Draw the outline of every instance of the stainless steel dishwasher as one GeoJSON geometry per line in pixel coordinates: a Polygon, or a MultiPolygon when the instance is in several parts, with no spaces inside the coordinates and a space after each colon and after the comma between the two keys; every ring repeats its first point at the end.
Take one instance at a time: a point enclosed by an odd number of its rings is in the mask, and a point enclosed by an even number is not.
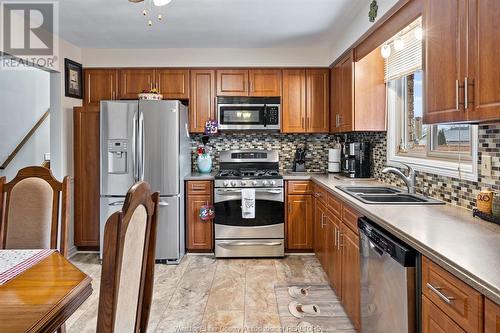
{"type": "Polygon", "coordinates": [[[417,300],[416,275],[417,253],[401,241],[386,232],[369,220],[363,217],[358,220],[360,230],[361,272],[361,325],[363,333],[384,333],[391,332],[396,333],[417,332],[417,300]]]}

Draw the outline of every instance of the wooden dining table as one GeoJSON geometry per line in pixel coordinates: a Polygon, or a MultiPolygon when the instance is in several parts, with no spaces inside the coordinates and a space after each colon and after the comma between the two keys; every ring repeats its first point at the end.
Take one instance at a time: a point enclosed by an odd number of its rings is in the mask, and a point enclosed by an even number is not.
{"type": "Polygon", "coordinates": [[[92,293],[91,278],[76,267],[56,251],[44,259],[4,284],[0,286],[0,332],[5,333],[16,332],[53,332],[61,326],[92,293]]]}

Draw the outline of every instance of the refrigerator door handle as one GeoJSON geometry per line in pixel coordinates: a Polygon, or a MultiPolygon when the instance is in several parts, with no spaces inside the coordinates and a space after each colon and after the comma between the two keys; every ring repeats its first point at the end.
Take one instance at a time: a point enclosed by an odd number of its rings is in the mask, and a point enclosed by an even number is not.
{"type": "Polygon", "coordinates": [[[138,161],[137,154],[138,146],[137,148],[138,128],[137,122],[138,120],[137,118],[139,110],[134,113],[133,119],[132,142],[132,162],[134,182],[138,180],[138,161]]]}
{"type": "Polygon", "coordinates": [[[140,144],[139,142],[140,152],[139,171],[139,175],[138,180],[143,182],[144,178],[144,115],[141,111],[139,117],[139,136],[140,144]]]}
{"type": "Polygon", "coordinates": [[[124,202],[122,199],[121,201],[117,201],[109,203],[108,205],[111,206],[121,206],[125,203],[124,202]]]}
{"type": "Polygon", "coordinates": [[[167,206],[170,204],[167,202],[163,201],[159,201],[158,205],[161,206],[167,206]]]}

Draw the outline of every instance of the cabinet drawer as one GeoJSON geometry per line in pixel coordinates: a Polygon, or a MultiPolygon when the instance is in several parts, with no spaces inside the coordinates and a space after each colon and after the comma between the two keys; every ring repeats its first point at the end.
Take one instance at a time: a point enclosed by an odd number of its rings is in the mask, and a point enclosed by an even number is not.
{"type": "Polygon", "coordinates": [[[315,198],[326,204],[327,202],[327,194],[328,194],[327,190],[322,187],[318,185],[314,185],[314,194],[315,198]]]}
{"type": "Polygon", "coordinates": [[[210,181],[188,181],[187,184],[187,193],[190,194],[212,194],[212,182],[210,181]]]}
{"type": "MultiPolygon", "coordinates": [[[[342,214],[342,202],[332,194],[328,193],[327,205],[330,212],[340,219],[342,214]]],[[[356,223],[356,230],[357,228],[357,221],[356,223]]]]}
{"type": "Polygon", "coordinates": [[[478,292],[437,265],[427,258],[422,257],[422,286],[423,294],[428,298],[447,315],[462,327],[466,331],[472,333],[478,333],[483,331],[483,296],[478,292]]]}
{"type": "Polygon", "coordinates": [[[342,220],[346,225],[347,226],[358,235],[359,233],[357,223],[358,217],[360,216],[356,211],[349,207],[343,204],[342,209],[342,220]]]}
{"type": "Polygon", "coordinates": [[[288,194],[312,194],[313,192],[313,186],[312,182],[308,181],[288,181],[288,194]]]}
{"type": "Polygon", "coordinates": [[[449,333],[467,333],[461,328],[443,312],[438,308],[426,297],[422,295],[422,333],[440,333],[444,332],[449,333]]]}

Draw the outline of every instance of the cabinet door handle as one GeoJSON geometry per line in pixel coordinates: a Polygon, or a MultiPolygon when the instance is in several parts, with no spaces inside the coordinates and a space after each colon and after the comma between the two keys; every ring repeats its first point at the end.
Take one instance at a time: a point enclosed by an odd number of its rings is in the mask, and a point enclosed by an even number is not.
{"type": "Polygon", "coordinates": [[[301,126],[304,130],[305,128],[305,121],[304,117],[302,117],[301,122],[301,126]]]}
{"type": "Polygon", "coordinates": [[[468,108],[468,77],[465,77],[464,80],[464,109],[467,110],[468,108]]]}
{"type": "Polygon", "coordinates": [[[457,78],[455,86],[456,100],[456,109],[458,110],[460,109],[459,96],[459,87],[460,83],[458,79],[457,78]]]}
{"type": "Polygon", "coordinates": [[[324,220],[325,216],[323,212],[322,214],[321,219],[321,228],[323,229],[325,226],[324,220]]]}
{"type": "Polygon", "coordinates": [[[427,287],[439,297],[443,300],[448,304],[451,304],[454,300],[456,298],[445,295],[441,290],[443,289],[440,287],[436,287],[430,284],[430,283],[426,283],[427,287]]]}
{"type": "Polygon", "coordinates": [[[343,242],[344,236],[339,230],[338,237],[338,249],[339,249],[344,246],[343,242]]]}

